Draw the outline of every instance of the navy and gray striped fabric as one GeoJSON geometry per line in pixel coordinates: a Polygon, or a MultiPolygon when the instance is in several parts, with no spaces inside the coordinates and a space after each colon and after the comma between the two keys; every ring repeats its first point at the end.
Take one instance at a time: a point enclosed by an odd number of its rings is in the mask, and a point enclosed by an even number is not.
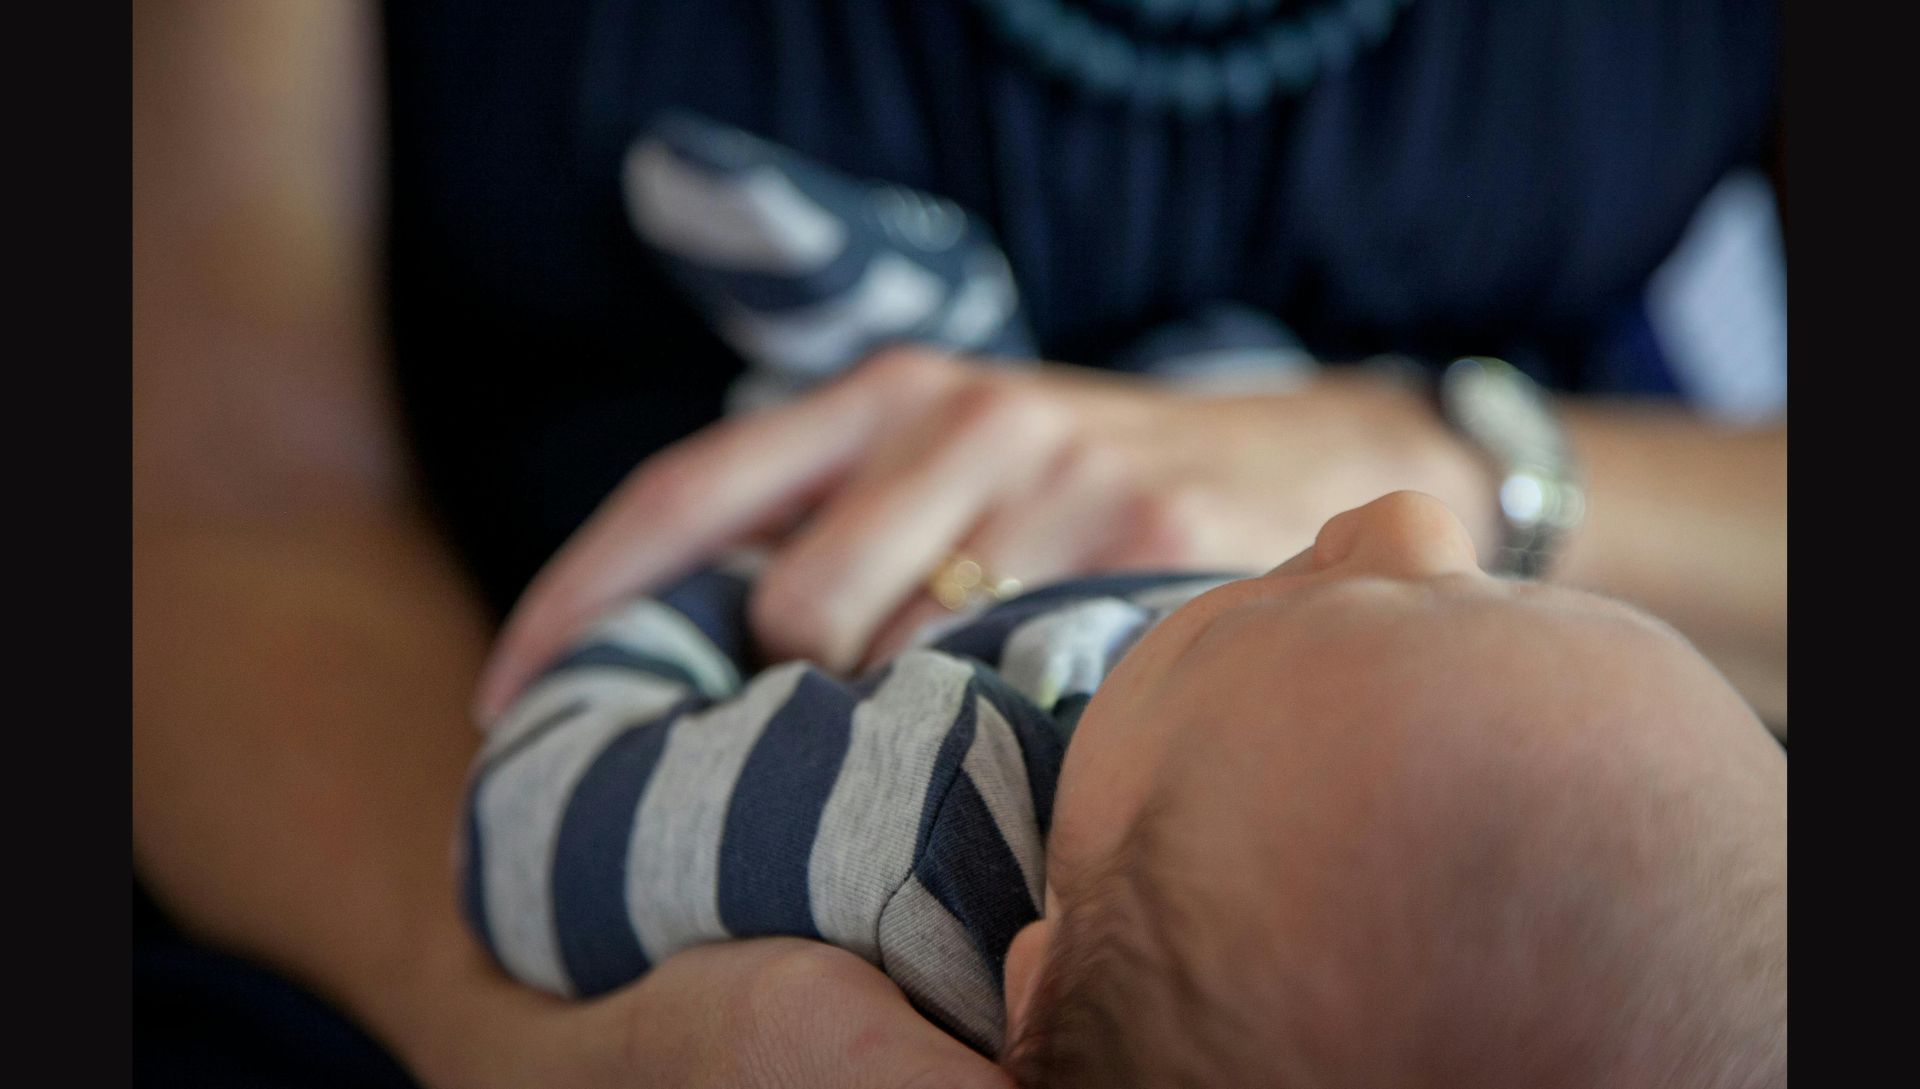
{"type": "MultiPolygon", "coordinates": [[[[983,218],[936,194],[844,175],[780,145],[690,113],[666,113],[642,131],[625,156],[623,186],[632,224],[711,323],[750,366],[729,394],[732,408],[756,407],[796,395],[890,343],[917,342],[1019,365],[1040,355],[1010,264],[983,218]]],[[[1706,195],[1679,243],[1637,296],[1622,299],[1600,318],[1578,368],[1585,389],[1683,394],[1695,409],[1732,422],[1765,421],[1783,413],[1787,380],[1785,263],[1771,187],[1758,173],[1737,169],[1706,195]]],[[[1272,313],[1223,298],[1194,304],[1181,318],[1156,327],[1097,362],[1109,368],[1230,391],[1293,389],[1318,369],[1311,354],[1272,313]]],[[[1556,369],[1549,356],[1563,351],[1521,341],[1500,349],[1522,368],[1543,377],[1556,369]]]]}
{"type": "Polygon", "coordinates": [[[787,398],[852,365],[887,343],[912,342],[984,355],[1028,359],[1037,356],[1007,259],[983,222],[951,201],[904,186],[851,178],[784,147],[696,115],[674,111],[658,118],[631,147],[623,165],[623,188],[632,222],[721,335],[750,365],[729,396],[735,410],[787,398]]]}
{"type": "Polygon", "coordinates": [[[745,576],[708,570],[661,596],[625,604],[553,664],[491,729],[471,780],[463,857],[465,910],[480,935],[510,975],[559,995],[592,996],[633,980],[673,953],[698,943],[763,935],[810,937],[853,951],[885,971],[930,1018],[984,1053],[998,1049],[1003,1031],[1001,972],[1006,946],[1042,904],[1043,846],[1064,746],[1081,707],[1122,655],[1157,620],[1225,577],[1188,575],[1089,578],[1039,590],[938,631],[872,675],[848,682],[798,661],[743,679],[745,576]]]}
{"type": "MultiPolygon", "coordinates": [[[[749,365],[727,395],[731,411],[762,407],[800,394],[889,344],[912,342],[1020,366],[1040,357],[1009,262],[984,220],[949,199],[905,186],[847,176],[781,145],[688,112],[668,112],[641,131],[624,158],[622,188],[632,225],[715,329],[749,365]]],[[[1147,335],[1109,361],[1112,367],[1192,384],[1291,389],[1315,366],[1293,335],[1270,315],[1223,301],[1147,335]]]]}
{"type": "MultiPolygon", "coordinates": [[[[1144,575],[1087,579],[1039,590],[944,630],[874,675],[848,682],[800,662],[777,666],[744,682],[746,574],[715,568],[621,609],[553,664],[492,729],[470,786],[464,885],[467,915],[504,968],[519,979],[561,995],[595,995],[634,979],[671,953],[701,942],[774,934],[819,939],[857,953],[886,972],[934,1020],[981,1051],[994,1052],[1002,1038],[1001,965],[1008,943],[1042,904],[1043,845],[1065,740],[1095,687],[1152,622],[1225,577],[1144,575]]],[[[776,144],[690,114],[662,116],[630,148],[623,181],[634,225],[751,368],[730,395],[735,410],[790,398],[887,344],[908,341],[1009,358],[1036,355],[1006,259],[979,218],[934,195],[844,176],[776,144]]],[[[1129,367],[1185,376],[1272,369],[1301,355],[1285,330],[1258,316],[1224,312],[1159,335],[1129,367]]]]}

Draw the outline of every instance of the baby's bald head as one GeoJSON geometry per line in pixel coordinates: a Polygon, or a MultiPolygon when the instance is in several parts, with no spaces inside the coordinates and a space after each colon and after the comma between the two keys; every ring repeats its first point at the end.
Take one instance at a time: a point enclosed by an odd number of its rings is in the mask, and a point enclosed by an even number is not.
{"type": "Polygon", "coordinates": [[[1048,918],[1022,934],[1007,962],[1016,1076],[1033,1085],[1503,1086],[1784,1084],[1785,764],[1779,749],[1715,672],[1671,631],[1621,606],[1570,592],[1496,582],[1479,574],[1452,518],[1424,497],[1395,496],[1331,522],[1315,549],[1271,575],[1209,593],[1157,629],[1118,669],[1084,716],[1062,780],[1049,868],[1048,918]]]}

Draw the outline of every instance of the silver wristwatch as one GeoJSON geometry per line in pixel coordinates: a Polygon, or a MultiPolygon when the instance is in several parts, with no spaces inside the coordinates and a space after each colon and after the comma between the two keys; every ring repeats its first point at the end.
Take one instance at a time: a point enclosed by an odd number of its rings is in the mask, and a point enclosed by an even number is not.
{"type": "Polygon", "coordinates": [[[1501,545],[1487,569],[1496,574],[1525,578],[1542,577],[1559,546],[1584,515],[1585,499],[1579,473],[1567,436],[1545,392],[1532,379],[1503,361],[1489,357],[1465,357],[1453,361],[1440,376],[1438,398],[1441,415],[1482,454],[1497,478],[1497,505],[1503,529],[1501,545]]]}

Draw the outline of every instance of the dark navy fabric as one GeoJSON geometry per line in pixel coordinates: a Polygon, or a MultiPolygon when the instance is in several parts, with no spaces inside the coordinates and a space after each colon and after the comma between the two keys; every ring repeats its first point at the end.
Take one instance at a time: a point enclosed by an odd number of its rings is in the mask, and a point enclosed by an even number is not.
{"type": "Polygon", "coordinates": [[[999,663],[1007,641],[1020,625],[1049,610],[1021,599],[996,607],[983,617],[939,638],[934,644],[935,649],[957,656],[971,658],[991,665],[999,663]]]}
{"type": "Polygon", "coordinates": [[[569,670],[608,667],[649,675],[698,691],[701,687],[696,678],[680,663],[637,651],[631,648],[611,643],[595,643],[570,651],[543,671],[541,679],[569,670]]]}
{"type": "MultiPolygon", "coordinates": [[[[410,0],[385,6],[390,163],[389,316],[399,385],[426,486],[492,606],[504,611],[541,563],[643,456],[719,417],[726,384],[742,369],[634,238],[618,194],[618,159],[642,119],[669,105],[689,107],[777,140],[849,173],[897,181],[952,198],[985,217],[1011,258],[1041,350],[1054,359],[1102,365],[1150,331],[1224,300],[1272,313],[1323,359],[1383,352],[1505,354],[1562,388],[1661,388],[1666,381],[1621,319],[1705,192],[1729,167],[1761,158],[1778,110],[1779,3],[1769,0],[1413,0],[1383,45],[1302,97],[1248,117],[1187,123],[1088,100],[1032,71],[990,35],[967,0],[410,0]]],[[[136,1084],[403,1085],[405,1076],[360,1035],[304,993],[247,964],[198,949],[173,934],[135,942],[136,1084]]]]}
{"type": "Polygon", "coordinates": [[[410,1089],[416,1084],[378,1044],[326,1002],[275,973],[240,958],[210,950],[181,934],[136,881],[133,888],[132,995],[132,1084],[140,1089],[187,1086],[208,1089],[410,1089]]]}
{"type": "Polygon", "coordinates": [[[961,771],[938,800],[938,816],[929,826],[930,838],[926,852],[920,856],[914,870],[915,878],[958,920],[992,972],[997,987],[1002,984],[1005,954],[1017,932],[1036,917],[1038,907],[1022,895],[1009,895],[1009,890],[1024,889],[1024,875],[970,776],[961,771]]]}
{"type": "Polygon", "coordinates": [[[485,900],[485,870],[477,807],[468,804],[462,826],[462,857],[465,863],[460,874],[459,902],[462,914],[484,947],[490,949],[494,947],[496,940],[487,914],[485,900]]]}
{"type": "Polygon", "coordinates": [[[391,317],[402,389],[429,487],[496,607],[505,608],[544,558],[642,456],[718,417],[725,386],[741,369],[634,236],[619,195],[620,156],[643,124],[665,108],[686,107],[777,141],[842,172],[936,192],[981,215],[1008,253],[1040,351],[1054,359],[1105,366],[1148,333],[1226,302],[1273,315],[1319,358],[1338,361],[1394,350],[1429,359],[1470,352],[1507,355],[1560,388],[1661,387],[1658,360],[1625,366],[1634,350],[1627,313],[1711,186],[1733,166],[1761,160],[1778,114],[1778,5],[1770,0],[1413,0],[1383,42],[1301,96],[1249,115],[1189,121],[1089,97],[1035,71],[998,40],[968,0],[545,0],[413,0],[387,6],[391,140],[391,317]]]}
{"type": "MultiPolygon", "coordinates": [[[[892,198],[910,200],[921,210],[917,216],[882,215],[873,203],[875,192],[865,179],[842,175],[778,144],[675,108],[655,117],[638,137],[647,154],[674,164],[668,175],[697,180],[706,191],[741,193],[752,183],[776,176],[844,230],[839,252],[822,264],[786,268],[776,272],[715,262],[712,251],[659,252],[659,259],[710,317],[741,309],[766,317],[792,317],[845,298],[882,254],[906,262],[954,290],[970,281],[977,265],[997,266],[1001,251],[978,218],[946,202],[925,202],[900,187],[889,187],[892,198]],[[946,225],[931,226],[928,215],[946,225]]],[[[945,330],[951,310],[936,306],[907,326],[872,331],[849,344],[846,358],[834,361],[834,369],[850,365],[896,339],[1029,359],[1037,352],[1016,304],[987,328],[956,337],[945,330]]]]}
{"type": "MultiPolygon", "coordinates": [[[[699,711],[670,728],[651,724],[611,735],[605,727],[630,720],[651,723],[660,715],[656,686],[609,683],[628,668],[645,678],[661,672],[649,654],[567,654],[562,661],[592,660],[592,673],[557,672],[501,719],[502,751],[533,752],[520,735],[537,730],[566,761],[514,765],[511,757],[483,756],[467,798],[479,822],[467,855],[468,870],[527,874],[534,879],[486,884],[481,935],[509,975],[555,994],[589,997],[631,980],[680,949],[707,942],[773,935],[840,941],[861,934],[860,953],[888,973],[934,1022],[988,1055],[1001,1045],[1000,959],[1013,934],[1041,910],[1034,890],[1065,751],[1064,732],[1051,713],[1057,701],[1075,718],[1113,644],[1223,580],[1171,575],[1081,578],[1031,591],[1041,610],[1004,608],[960,622],[995,627],[1016,610],[1024,621],[991,663],[915,648],[851,683],[805,662],[785,663],[724,691],[691,695],[665,714],[699,711]],[[561,700],[579,708],[571,735],[541,712],[561,700]],[[656,805],[656,790],[674,790],[681,801],[656,805]]],[[[668,647],[689,663],[712,655],[669,608],[642,597],[613,612],[583,643],[589,649],[668,647]]]]}
{"type": "Polygon", "coordinates": [[[977,665],[974,670],[974,688],[1009,725],[1019,746],[1038,825],[1043,837],[1050,829],[1053,798],[1065,751],[1065,740],[1069,732],[1062,729],[1059,723],[990,669],[977,665]]]}
{"type": "Polygon", "coordinates": [[[575,699],[548,714],[489,756],[484,764],[476,770],[474,778],[476,782],[486,777],[496,767],[510,760],[520,752],[532,746],[554,729],[566,723],[586,708],[586,701],[575,699]]]}
{"type": "Polygon", "coordinates": [[[570,800],[558,832],[553,869],[553,926],[568,975],[580,996],[594,996],[613,989],[645,973],[652,966],[635,938],[628,918],[624,868],[574,864],[575,859],[623,858],[628,851],[633,814],[651,779],[669,733],[688,705],[656,721],[636,724],[609,744],[586,769],[570,800]]]}
{"type": "Polygon", "coordinates": [[[973,743],[977,727],[977,685],[969,683],[961,700],[952,728],[944,738],[932,764],[925,804],[919,821],[913,857],[917,859],[925,856],[945,796],[955,779],[962,774],[962,764],[973,743]]]}
{"type": "Polygon", "coordinates": [[[722,655],[735,662],[751,661],[754,657],[746,621],[747,613],[746,604],[752,584],[750,579],[736,572],[707,568],[686,577],[658,595],[661,602],[677,610],[697,627],[722,655]]]}
{"type": "Polygon", "coordinates": [[[813,671],[804,674],[784,706],[772,716],[743,766],[731,796],[720,846],[718,904],[722,924],[735,936],[782,935],[821,937],[808,907],[809,860],[824,808],[837,780],[851,738],[852,716],[861,696],[855,690],[813,671]]]}
{"type": "Polygon", "coordinates": [[[954,655],[973,658],[989,665],[998,665],[1005,650],[1006,640],[1024,623],[1055,608],[1064,601],[1096,596],[1123,596],[1167,583],[1170,579],[1223,580],[1237,576],[1226,573],[1199,573],[1145,572],[1086,576],[1047,586],[1036,587],[1007,602],[995,605],[979,618],[934,641],[935,648],[954,655]]]}

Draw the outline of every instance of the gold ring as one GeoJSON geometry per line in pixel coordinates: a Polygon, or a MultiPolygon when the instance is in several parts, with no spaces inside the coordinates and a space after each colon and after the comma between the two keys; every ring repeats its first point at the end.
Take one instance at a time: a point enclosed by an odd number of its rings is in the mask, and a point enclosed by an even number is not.
{"type": "Polygon", "coordinates": [[[955,552],[933,571],[927,582],[928,591],[945,609],[958,612],[978,603],[1003,601],[1018,594],[1023,586],[1018,578],[992,576],[973,556],[955,552]]]}

